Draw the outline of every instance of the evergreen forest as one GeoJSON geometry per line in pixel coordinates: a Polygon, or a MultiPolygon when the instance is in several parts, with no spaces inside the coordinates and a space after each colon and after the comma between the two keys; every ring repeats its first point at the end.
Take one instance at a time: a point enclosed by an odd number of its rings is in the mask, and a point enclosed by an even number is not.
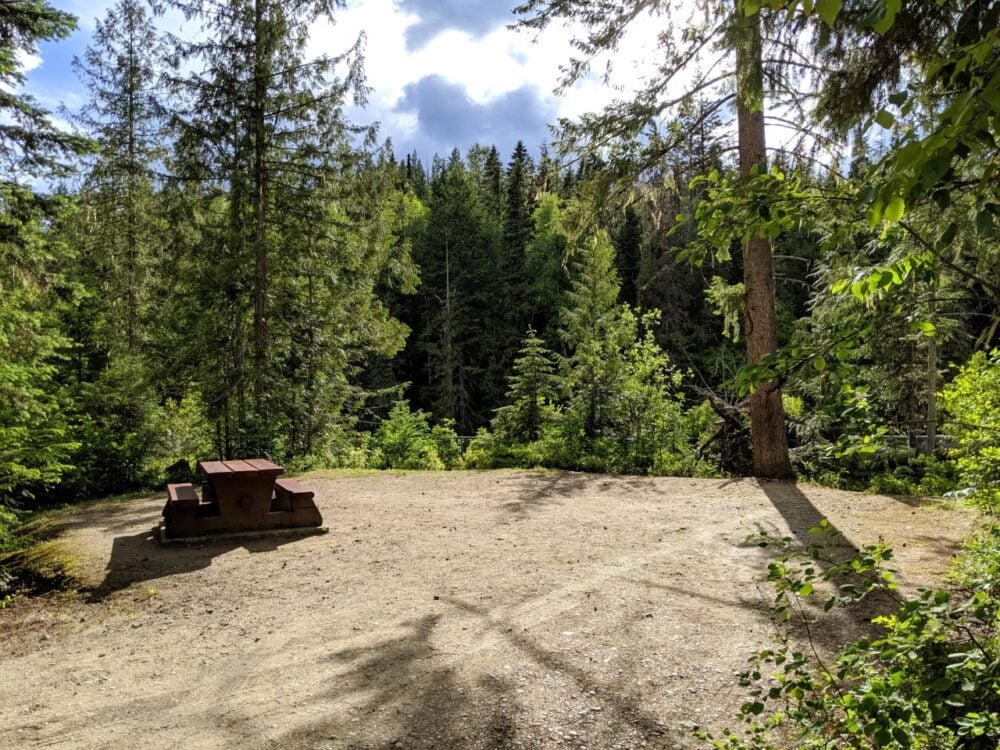
{"type": "MultiPolygon", "coordinates": [[[[331,468],[437,470],[536,468],[638,475],[794,479],[841,489],[968,499],[986,519],[963,569],[972,602],[939,617],[992,639],[962,663],[960,689],[907,675],[874,687],[870,706],[837,706],[853,716],[861,747],[990,747],[1000,722],[996,590],[1000,560],[1000,233],[1000,4],[984,0],[751,0],[699,2],[695,20],[679,27],[659,0],[523,0],[510,17],[526,35],[569,20],[579,32],[561,87],[590,76],[592,62],[618,49],[638,16],[651,12],[663,25],[655,74],[602,110],[553,124],[551,143],[535,151],[520,140],[510,154],[487,142],[441,154],[399,153],[378,125],[348,119],[367,96],[363,42],[316,57],[307,53],[310,25],[341,10],[339,0],[117,0],[74,65],[85,104],[54,115],[23,92],[22,56],[69,34],[78,22],[50,0],[6,0],[0,8],[0,554],[31,543],[30,520],[48,509],[112,495],[156,490],[208,458],[266,457],[295,472],[331,468]],[[157,21],[164,8],[187,18],[190,39],[162,32],[157,21]],[[930,739],[905,734],[927,722],[947,728],[930,739]],[[890,719],[857,718],[876,705],[890,719]]],[[[894,637],[924,651],[926,673],[945,668],[946,638],[899,619],[894,637]]],[[[836,699],[796,672],[797,721],[836,699]]],[[[14,565],[0,569],[0,597],[26,583],[14,565]]],[[[716,739],[717,747],[768,747],[764,728],[750,740],[716,739]]],[[[746,706],[748,721],[766,717],[763,700],[746,706]]],[[[928,599],[921,617],[946,603],[928,599]]]]}

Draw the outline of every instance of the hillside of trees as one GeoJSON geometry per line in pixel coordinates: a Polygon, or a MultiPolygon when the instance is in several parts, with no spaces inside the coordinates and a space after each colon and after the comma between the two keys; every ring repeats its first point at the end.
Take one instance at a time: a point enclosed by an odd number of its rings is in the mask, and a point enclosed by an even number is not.
{"type": "MultiPolygon", "coordinates": [[[[122,0],[99,25],[76,70],[89,98],[66,135],[25,95],[4,95],[3,409],[0,487],[7,512],[159,485],[177,459],[266,455],[292,466],[454,467],[465,449],[465,466],[537,465],[611,472],[788,475],[849,487],[934,491],[982,484],[948,455],[988,413],[989,388],[970,404],[961,383],[994,372],[997,327],[995,146],[989,9],[970,9],[957,28],[944,16],[878,36],[841,13],[843,26],[809,13],[794,24],[764,13],[763,55],[797,37],[830,73],[813,84],[810,118],[793,144],[747,164],[740,89],[716,95],[700,83],[652,116],[628,101],[562,129],[559,144],[533,155],[521,142],[509,156],[486,143],[446,155],[399,154],[374,130],[344,120],[344,105],[365,97],[360,49],[316,60],[304,57],[309,23],[328,11],[313,3],[172,3],[201,27],[196,42],[163,35],[143,2],[122,0]],[[873,79],[849,44],[867,33],[872,59],[906,51],[911,69],[888,66],[873,79]],[[748,264],[746,246],[758,236],[765,245],[763,276],[748,264]],[[928,51],[927,38],[949,34],[950,46],[928,51]],[[769,469],[753,463],[768,450],[778,458],[769,469]]],[[[2,78],[14,91],[21,80],[16,54],[69,32],[74,20],[42,3],[26,3],[5,18],[2,78]]],[[[761,68],[769,96],[783,102],[803,83],[793,63],[780,59],[761,68]]],[[[519,9],[525,26],[542,25],[566,10],[533,2],[519,9]]],[[[617,34],[628,24],[626,16],[607,20],[617,34]]],[[[588,24],[587,2],[571,11],[588,24]]]]}
{"type": "MultiPolygon", "coordinates": [[[[306,56],[309,25],[340,5],[312,0],[166,0],[199,30],[189,40],[160,32],[155,11],[139,0],[118,0],[75,65],[86,99],[68,132],[24,93],[20,56],[70,33],[76,20],[42,0],[13,0],[0,9],[0,553],[25,544],[15,529],[35,511],[112,494],[160,487],[182,461],[264,455],[294,470],[334,467],[432,469],[542,467],[617,473],[788,478],[891,494],[967,495],[993,519],[1000,508],[1000,239],[1000,36],[1000,7],[990,2],[858,1],[704,3],[703,24],[661,38],[662,67],[636,94],[577,121],[559,123],[552,146],[534,153],[521,142],[507,155],[488,142],[446,154],[396,154],[388,135],[344,117],[366,94],[361,44],[323,58],[306,56]]],[[[587,75],[592,58],[616,48],[643,7],[668,24],[657,3],[530,0],[515,10],[525,33],[568,19],[582,30],[564,85],[587,75]]],[[[984,554],[972,631],[995,622],[996,526],[989,526],[978,548],[984,554]]],[[[964,744],[921,745],[976,748],[987,724],[969,719],[964,744]]],[[[996,661],[968,678],[977,688],[996,678],[996,661]]],[[[897,734],[874,735],[873,746],[907,745],[897,734]]]]}

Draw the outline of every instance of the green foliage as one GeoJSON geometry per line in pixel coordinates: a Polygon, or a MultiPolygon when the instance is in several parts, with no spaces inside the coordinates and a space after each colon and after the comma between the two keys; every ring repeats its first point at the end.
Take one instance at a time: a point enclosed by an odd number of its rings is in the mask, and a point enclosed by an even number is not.
{"type": "Polygon", "coordinates": [[[395,403],[387,419],[382,422],[372,438],[370,448],[372,457],[371,462],[376,468],[418,470],[442,470],[457,464],[460,453],[457,437],[449,423],[431,427],[428,415],[421,411],[411,411],[407,402],[401,401],[395,403]]]}
{"type": "Polygon", "coordinates": [[[514,372],[508,379],[510,389],[506,395],[508,404],[498,409],[492,428],[509,440],[531,442],[538,439],[542,426],[554,418],[555,412],[551,405],[557,398],[561,383],[556,375],[551,353],[544,346],[542,340],[537,337],[533,328],[529,327],[518,356],[513,365],[514,372]]]}
{"type": "MultiPolygon", "coordinates": [[[[467,469],[482,470],[506,468],[533,468],[550,464],[546,455],[544,439],[530,444],[512,443],[498,435],[481,428],[466,449],[461,465],[467,469]]],[[[550,430],[546,428],[543,432],[543,436],[550,430]]]]}
{"type": "Polygon", "coordinates": [[[1000,584],[1000,524],[988,523],[970,540],[965,545],[955,560],[951,575],[952,579],[961,586],[969,590],[986,587],[991,591],[992,595],[997,595],[1000,584]]]}
{"type": "Polygon", "coordinates": [[[946,432],[954,437],[958,444],[952,454],[964,485],[972,489],[972,497],[981,508],[995,514],[1000,512],[1000,351],[995,350],[989,354],[978,352],[960,369],[954,379],[941,393],[941,402],[950,417],[946,425],[946,432]]]}
{"type": "Polygon", "coordinates": [[[58,362],[70,345],[61,325],[57,313],[65,307],[64,295],[72,297],[75,290],[64,283],[58,271],[59,264],[71,260],[69,250],[47,231],[56,205],[47,205],[30,192],[7,183],[0,183],[0,505],[8,503],[29,486],[54,484],[70,466],[70,456],[78,445],[71,432],[67,413],[67,394],[58,382],[58,362]]]}
{"type": "MultiPolygon", "coordinates": [[[[885,629],[881,636],[863,638],[844,647],[829,665],[813,650],[796,648],[790,628],[781,629],[781,646],[755,654],[740,681],[751,690],[740,712],[746,727],[741,735],[727,729],[722,738],[702,735],[717,750],[773,750],[791,745],[801,748],[845,748],[902,750],[906,748],[985,750],[993,748],[1000,733],[1000,601],[988,586],[958,599],[943,591],[922,590],[916,597],[901,602],[897,611],[874,620],[885,629]]],[[[789,537],[779,541],[766,537],[756,539],[762,546],[777,546],[779,554],[769,566],[768,579],[777,589],[774,610],[782,622],[807,626],[819,617],[819,610],[808,608],[809,599],[826,591],[822,610],[851,605],[876,592],[895,596],[892,573],[884,568],[892,553],[883,547],[869,547],[848,560],[832,560],[822,544],[796,551],[789,537]]],[[[829,536],[830,528],[825,520],[812,532],[829,536]]],[[[835,549],[836,538],[826,539],[826,550],[835,549]]]]}

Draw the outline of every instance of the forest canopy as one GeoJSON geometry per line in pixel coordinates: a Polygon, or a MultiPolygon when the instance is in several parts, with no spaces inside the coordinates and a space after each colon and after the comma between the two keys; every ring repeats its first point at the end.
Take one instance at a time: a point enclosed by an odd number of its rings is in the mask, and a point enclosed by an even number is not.
{"type": "Polygon", "coordinates": [[[507,155],[488,142],[446,154],[397,153],[378,127],[351,122],[345,113],[366,98],[362,42],[318,57],[308,51],[309,29],[340,11],[339,2],[119,1],[96,26],[88,48],[73,64],[87,98],[66,129],[23,92],[22,56],[71,33],[75,20],[42,0],[5,5],[0,49],[2,173],[0,502],[5,514],[162,484],[167,467],[210,457],[267,456],[294,467],[549,467],[631,473],[800,477],[838,486],[939,493],[955,489],[993,498],[990,473],[971,468],[995,445],[981,405],[956,396],[961,378],[979,372],[982,402],[989,403],[1000,290],[989,269],[997,262],[997,10],[989,4],[703,3],[690,22],[661,2],[526,1],[511,16],[528,35],[555,23],[575,22],[577,58],[566,61],[564,88],[588,74],[593,63],[627,43],[634,24],[658,25],[657,70],[603,110],[555,124],[552,144],[534,154],[521,142],[507,155]],[[187,18],[188,39],[159,29],[163,8],[187,18]]]}

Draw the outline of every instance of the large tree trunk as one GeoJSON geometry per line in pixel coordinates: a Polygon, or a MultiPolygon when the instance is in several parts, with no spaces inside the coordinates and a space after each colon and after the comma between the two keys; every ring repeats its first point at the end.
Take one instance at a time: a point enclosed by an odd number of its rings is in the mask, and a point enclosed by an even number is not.
{"type": "Polygon", "coordinates": [[[255,269],[253,293],[254,355],[253,389],[256,405],[259,412],[265,389],[265,371],[267,360],[269,338],[268,323],[268,274],[267,239],[268,179],[266,158],[267,140],[265,117],[265,107],[267,80],[267,47],[264,42],[263,0],[256,0],[255,5],[255,55],[253,121],[254,167],[253,175],[254,187],[254,235],[255,269]]]}
{"type": "MultiPolygon", "coordinates": [[[[927,339],[927,359],[926,382],[927,393],[926,426],[926,440],[923,450],[929,455],[934,455],[937,445],[937,427],[938,423],[936,394],[938,378],[938,351],[936,333],[927,339]]],[[[933,326],[937,324],[937,313],[936,296],[938,288],[936,281],[930,284],[930,299],[928,317],[933,326]]]]}
{"type": "MultiPolygon", "coordinates": [[[[735,12],[738,133],[740,170],[743,178],[748,179],[755,173],[764,173],[767,168],[765,144],[762,51],[759,13],[746,18],[737,7],[735,12]]],[[[775,318],[775,290],[771,244],[766,238],[750,238],[743,247],[744,280],[746,297],[745,318],[748,364],[754,364],[777,350],[775,318]]],[[[789,479],[794,477],[789,458],[787,435],[780,386],[778,382],[761,383],[750,397],[751,431],[754,473],[757,477],[771,479],[789,479]]]]}

